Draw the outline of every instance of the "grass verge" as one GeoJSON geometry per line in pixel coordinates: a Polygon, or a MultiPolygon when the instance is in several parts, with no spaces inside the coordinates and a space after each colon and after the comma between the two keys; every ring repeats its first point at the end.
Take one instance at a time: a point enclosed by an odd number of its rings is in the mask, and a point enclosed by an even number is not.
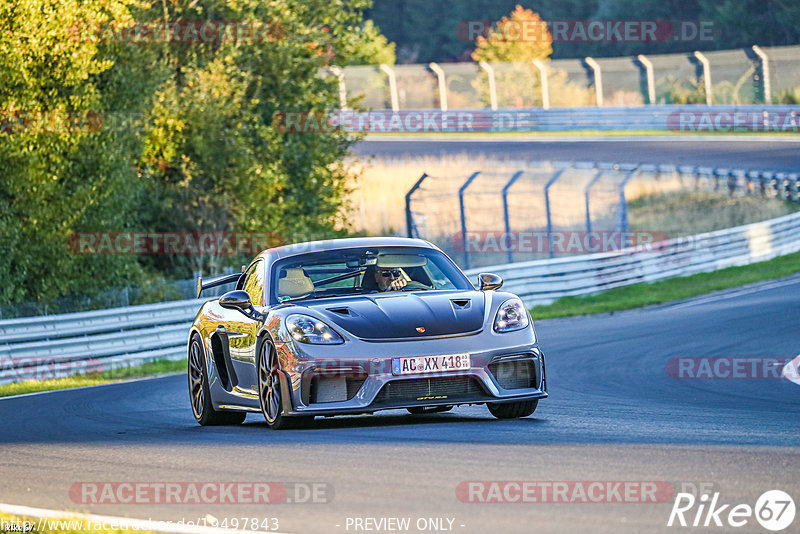
{"type": "Polygon", "coordinates": [[[683,299],[714,291],[781,277],[800,272],[800,251],[763,262],[682,277],[672,278],[651,283],[641,283],[613,289],[593,295],[562,298],[549,305],[536,306],[531,309],[531,314],[535,320],[621,311],[683,299]]]}
{"type": "Polygon", "coordinates": [[[107,371],[54,379],[24,381],[0,386],[0,397],[4,397],[44,391],[64,389],[102,384],[137,378],[149,377],[184,371],[187,365],[186,359],[175,361],[163,360],[147,363],[142,365],[116,369],[107,371]]]}

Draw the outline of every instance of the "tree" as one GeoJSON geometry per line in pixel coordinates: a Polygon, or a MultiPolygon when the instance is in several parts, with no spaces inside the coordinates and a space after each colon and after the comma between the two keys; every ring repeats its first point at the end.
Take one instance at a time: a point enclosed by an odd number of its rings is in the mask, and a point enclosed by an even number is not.
{"type": "MultiPolygon", "coordinates": [[[[489,33],[487,37],[477,36],[476,47],[471,56],[476,61],[484,61],[494,65],[497,98],[500,106],[526,107],[542,105],[540,74],[531,63],[533,59],[546,60],[552,53],[552,38],[547,27],[538,14],[517,5],[509,17],[503,17],[489,33]]],[[[488,106],[489,101],[487,84],[482,76],[476,79],[477,88],[488,106]]]]}
{"type": "MultiPolygon", "coordinates": [[[[393,62],[393,50],[371,24],[363,25],[361,12],[366,3],[361,0],[280,0],[267,3],[251,0],[225,5],[229,19],[279,22],[280,30],[262,43],[225,41],[199,54],[172,54],[168,60],[177,74],[157,92],[141,164],[142,177],[149,183],[161,208],[155,210],[152,226],[162,231],[256,232],[276,236],[275,244],[342,235],[342,210],[345,194],[356,176],[344,162],[357,137],[341,130],[324,133],[284,131],[276,123],[285,112],[319,113],[338,108],[338,86],[335,78],[319,76],[324,67],[361,62],[393,62]]],[[[231,258],[207,257],[171,258],[159,267],[189,275],[195,270],[216,271],[231,258]]],[[[196,4],[178,5],[182,17],[198,17],[187,12],[196,4]]]]}
{"type": "Polygon", "coordinates": [[[74,254],[68,245],[71,234],[85,230],[120,230],[136,219],[133,213],[137,191],[130,163],[136,148],[125,131],[110,127],[109,117],[122,87],[108,71],[115,64],[105,56],[96,42],[75,38],[74,29],[112,18],[130,20],[127,0],[15,0],[0,4],[0,109],[4,117],[0,135],[0,223],[3,229],[0,239],[0,302],[6,303],[32,299],[46,300],[74,292],[91,293],[106,287],[123,285],[138,276],[140,269],[132,256],[89,256],[74,254]]]}
{"type": "Polygon", "coordinates": [[[488,37],[478,36],[475,50],[472,54],[472,58],[476,61],[484,61],[491,63],[511,62],[528,63],[534,59],[547,60],[552,54],[552,37],[545,22],[534,12],[517,5],[510,17],[504,16],[496,25],[496,29],[490,30],[488,37]]]}

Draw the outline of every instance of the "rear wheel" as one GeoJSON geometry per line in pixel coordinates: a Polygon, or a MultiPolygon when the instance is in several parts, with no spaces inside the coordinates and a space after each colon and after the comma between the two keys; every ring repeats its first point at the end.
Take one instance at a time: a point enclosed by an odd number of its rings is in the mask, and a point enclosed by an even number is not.
{"type": "Polygon", "coordinates": [[[188,377],[190,400],[194,417],[198,423],[204,426],[241,424],[246,418],[246,412],[237,412],[219,411],[214,409],[211,400],[206,363],[201,341],[199,335],[194,334],[190,343],[188,363],[188,377]]]}
{"type": "Polygon", "coordinates": [[[509,403],[488,403],[487,406],[491,414],[498,419],[509,419],[526,417],[534,413],[538,405],[538,398],[530,401],[526,401],[509,403]]]}
{"type": "Polygon", "coordinates": [[[281,375],[280,364],[274,346],[271,341],[267,340],[261,346],[258,361],[259,396],[262,412],[270,428],[277,430],[292,428],[299,428],[313,420],[313,416],[288,416],[283,414],[280,379],[281,375]]]}
{"type": "Polygon", "coordinates": [[[420,407],[415,407],[407,408],[407,410],[410,414],[417,415],[425,414],[440,413],[449,411],[454,407],[451,405],[444,406],[420,407]]]}

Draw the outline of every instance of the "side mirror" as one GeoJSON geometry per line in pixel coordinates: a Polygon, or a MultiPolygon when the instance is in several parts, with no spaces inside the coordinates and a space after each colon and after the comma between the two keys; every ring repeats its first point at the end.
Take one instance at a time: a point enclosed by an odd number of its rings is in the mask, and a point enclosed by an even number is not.
{"type": "Polygon", "coordinates": [[[486,291],[498,289],[503,285],[503,281],[501,277],[495,274],[491,273],[479,273],[479,286],[481,291],[486,291]]]}
{"type": "Polygon", "coordinates": [[[219,302],[221,306],[225,308],[238,310],[247,315],[253,308],[249,295],[246,291],[240,290],[235,290],[226,293],[220,297],[219,302]]]}

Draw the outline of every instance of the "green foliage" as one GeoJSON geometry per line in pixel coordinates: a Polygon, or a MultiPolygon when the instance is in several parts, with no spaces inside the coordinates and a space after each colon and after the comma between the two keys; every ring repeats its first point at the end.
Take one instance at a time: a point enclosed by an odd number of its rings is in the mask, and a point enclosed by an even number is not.
{"type": "Polygon", "coordinates": [[[343,162],[355,140],[341,133],[309,134],[284,133],[272,123],[285,110],[327,110],[339,105],[335,78],[318,76],[322,68],[365,62],[394,62],[394,49],[372,24],[361,19],[367,0],[238,0],[234,2],[219,0],[144,3],[137,0],[11,0],[0,4],[0,108],[4,115],[0,135],[0,224],[4,224],[0,241],[0,304],[52,299],[141,284],[164,275],[186,278],[196,270],[215,271],[242,258],[198,256],[79,255],[71,252],[67,239],[76,232],[177,232],[220,231],[270,233],[286,240],[338,235],[344,231],[341,214],[346,192],[355,175],[343,162]],[[270,26],[265,41],[221,40],[210,42],[119,42],[115,38],[137,23],[204,21],[262,21],[270,26]],[[69,116],[70,112],[93,120],[81,126],[45,132],[31,117],[69,116]],[[20,113],[29,118],[20,126],[20,113]]]}
{"type": "Polygon", "coordinates": [[[76,291],[89,292],[135,278],[140,271],[133,258],[108,256],[96,258],[71,254],[66,243],[71,233],[89,229],[95,231],[124,229],[130,219],[130,203],[137,193],[129,163],[132,146],[121,133],[99,126],[116,97],[113,91],[103,92],[100,81],[111,79],[105,74],[114,64],[100,52],[95,43],[73,39],[73,28],[110,17],[129,18],[126,1],[66,0],[59,1],[20,0],[4,3],[0,8],[0,106],[4,116],[4,127],[0,135],[0,221],[3,227],[0,243],[0,275],[4,279],[0,291],[0,302],[13,302],[25,299],[49,299],[76,291]],[[53,117],[68,118],[53,126],[48,125],[53,117]],[[69,117],[79,118],[79,123],[69,124],[69,117]]]}

